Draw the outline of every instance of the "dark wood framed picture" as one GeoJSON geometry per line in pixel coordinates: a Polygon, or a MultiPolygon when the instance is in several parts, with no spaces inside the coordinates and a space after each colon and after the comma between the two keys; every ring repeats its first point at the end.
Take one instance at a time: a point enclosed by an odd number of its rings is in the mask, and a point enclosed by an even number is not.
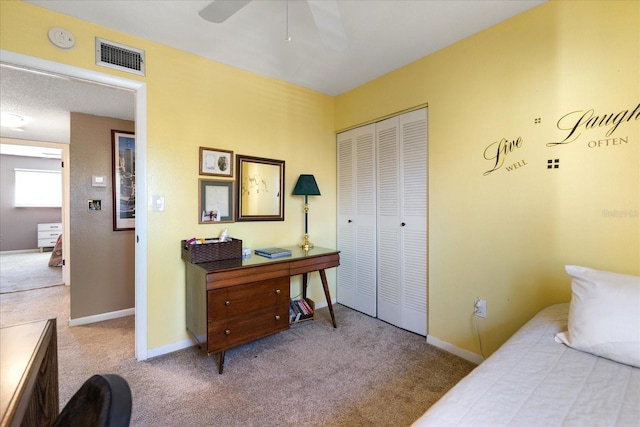
{"type": "Polygon", "coordinates": [[[278,160],[239,155],[236,156],[237,162],[238,186],[236,199],[237,203],[237,221],[284,221],[284,199],[283,194],[284,188],[285,164],[284,160],[278,160]]]}
{"type": "Polygon", "coordinates": [[[207,175],[224,177],[233,178],[233,151],[224,150],[212,148],[200,147],[199,150],[199,175],[207,175]]]}
{"type": "Polygon", "coordinates": [[[113,192],[113,231],[130,230],[135,229],[135,215],[136,209],[135,186],[135,161],[136,157],[135,146],[136,139],[134,133],[125,131],[112,130],[112,150],[113,192]]]}
{"type": "Polygon", "coordinates": [[[234,182],[230,181],[199,179],[199,224],[219,223],[234,222],[234,205],[233,201],[234,191],[234,182]]]}

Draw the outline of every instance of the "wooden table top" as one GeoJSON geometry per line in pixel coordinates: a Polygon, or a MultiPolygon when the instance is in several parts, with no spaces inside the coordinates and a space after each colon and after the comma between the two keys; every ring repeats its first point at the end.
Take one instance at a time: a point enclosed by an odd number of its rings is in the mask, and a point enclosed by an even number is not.
{"type": "Polygon", "coordinates": [[[43,320],[9,326],[0,328],[0,424],[5,425],[5,416],[9,413],[13,412],[23,393],[28,372],[33,362],[34,356],[42,341],[45,337],[50,320],[43,320]]]}

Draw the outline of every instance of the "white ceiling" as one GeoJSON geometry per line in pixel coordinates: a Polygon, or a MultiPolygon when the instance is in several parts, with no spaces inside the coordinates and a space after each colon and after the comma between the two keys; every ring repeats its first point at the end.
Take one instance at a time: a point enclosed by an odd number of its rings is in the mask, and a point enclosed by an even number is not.
{"type": "MultiPolygon", "coordinates": [[[[198,1],[48,0],[24,0],[29,3],[179,49],[222,63],[312,89],[333,96],[343,93],[538,5],[546,0],[339,0],[337,4],[347,40],[347,49],[339,52],[325,48],[306,0],[290,0],[288,4],[288,33],[293,40],[287,43],[287,2],[283,0],[254,0],[220,25],[203,20],[198,14],[211,0],[198,1]]],[[[129,119],[133,119],[133,99],[131,93],[98,87],[90,88],[90,84],[30,73],[24,76],[3,66],[0,73],[2,111],[27,114],[34,129],[45,112],[51,113],[44,128],[36,133],[38,139],[55,142],[66,131],[60,130],[68,121],[68,111],[75,111],[129,119]]],[[[2,126],[2,136],[30,139],[27,123],[23,132],[12,132],[2,126]]],[[[77,40],[77,43],[93,43],[93,40],[77,40]]],[[[152,64],[153,58],[147,56],[147,62],[152,64]]],[[[109,40],[119,44],[123,40],[109,40]]]]}

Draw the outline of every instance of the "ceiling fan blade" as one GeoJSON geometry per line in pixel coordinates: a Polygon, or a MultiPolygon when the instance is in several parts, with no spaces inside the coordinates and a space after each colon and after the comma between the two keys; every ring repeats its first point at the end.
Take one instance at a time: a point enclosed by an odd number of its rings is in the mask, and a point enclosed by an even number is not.
{"type": "Polygon", "coordinates": [[[339,9],[337,0],[307,0],[315,22],[318,28],[321,39],[327,50],[338,52],[344,51],[348,48],[348,44],[339,9]]]}
{"type": "Polygon", "coordinates": [[[202,18],[210,22],[217,23],[222,23],[241,9],[248,4],[252,0],[216,0],[201,10],[199,14],[202,18]]]}

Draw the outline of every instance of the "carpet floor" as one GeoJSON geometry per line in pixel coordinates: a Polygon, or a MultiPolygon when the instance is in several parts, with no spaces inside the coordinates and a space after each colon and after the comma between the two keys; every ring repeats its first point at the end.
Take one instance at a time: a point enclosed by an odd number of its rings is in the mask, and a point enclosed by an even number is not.
{"type": "Polygon", "coordinates": [[[60,285],[63,285],[62,267],[49,267],[48,263],[51,256],[51,252],[26,252],[12,253],[0,252],[0,294],[9,293],[60,285]]]}
{"type": "Polygon", "coordinates": [[[26,321],[54,317],[58,319],[58,344],[60,403],[62,407],[87,378],[96,373],[114,373],[125,377],[132,389],[133,405],[131,425],[136,426],[342,426],[408,426],[457,382],[474,368],[473,364],[428,344],[424,338],[340,305],[334,306],[338,328],[333,329],[327,308],[318,310],[316,320],[293,325],[290,330],[227,351],[224,374],[217,374],[216,357],[208,357],[195,346],[141,362],[134,360],[134,316],[69,328],[69,288],[62,286],[0,295],[0,322],[3,326],[26,321]]]}

